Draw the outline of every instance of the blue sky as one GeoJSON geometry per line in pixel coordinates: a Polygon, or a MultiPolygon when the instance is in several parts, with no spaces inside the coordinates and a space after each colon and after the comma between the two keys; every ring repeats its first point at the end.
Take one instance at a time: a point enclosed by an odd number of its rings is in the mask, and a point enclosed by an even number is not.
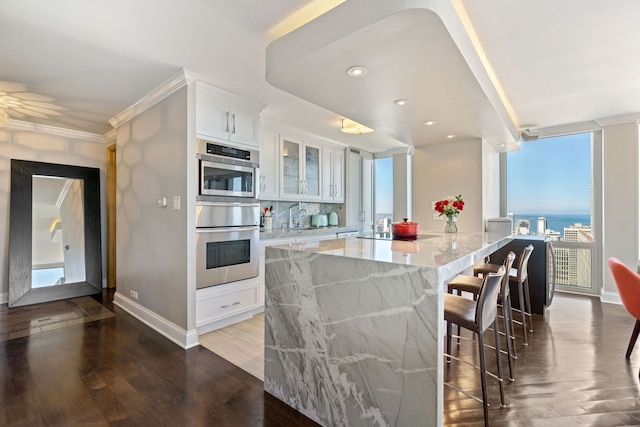
{"type": "Polygon", "coordinates": [[[393,186],[392,169],[393,159],[389,157],[387,158],[377,159],[375,165],[376,183],[375,181],[376,190],[375,209],[376,213],[393,213],[393,186]]]}
{"type": "MultiPolygon", "coordinates": [[[[585,133],[549,138],[544,138],[534,142],[522,142],[520,151],[507,153],[507,211],[517,214],[527,213],[536,216],[543,214],[590,214],[591,144],[591,133],[585,133]]],[[[393,202],[392,158],[376,159],[376,213],[392,213],[393,202]]]]}
{"type": "Polygon", "coordinates": [[[546,214],[558,213],[575,214],[585,214],[590,212],[591,160],[591,133],[540,139],[535,142],[522,142],[520,151],[507,153],[507,211],[515,213],[546,214]]]}

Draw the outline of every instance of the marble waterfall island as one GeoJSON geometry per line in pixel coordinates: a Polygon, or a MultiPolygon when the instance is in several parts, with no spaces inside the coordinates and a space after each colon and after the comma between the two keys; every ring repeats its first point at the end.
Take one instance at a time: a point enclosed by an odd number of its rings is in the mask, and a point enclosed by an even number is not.
{"type": "Polygon", "coordinates": [[[265,321],[265,390],[323,426],[442,426],[443,392],[443,291],[446,281],[478,260],[508,243],[509,237],[490,243],[484,233],[459,233],[455,242],[440,234],[410,242],[350,238],[266,248],[265,274],[266,294],[265,321]]]}

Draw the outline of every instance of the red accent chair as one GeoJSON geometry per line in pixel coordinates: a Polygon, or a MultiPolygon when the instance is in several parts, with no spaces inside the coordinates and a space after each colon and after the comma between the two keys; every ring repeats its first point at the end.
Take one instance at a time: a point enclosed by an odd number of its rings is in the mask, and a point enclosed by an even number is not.
{"type": "Polygon", "coordinates": [[[615,257],[608,258],[608,266],[615,282],[623,305],[630,315],[636,318],[636,322],[628,347],[625,357],[629,359],[639,334],[640,334],[640,275],[630,269],[615,257]]]}

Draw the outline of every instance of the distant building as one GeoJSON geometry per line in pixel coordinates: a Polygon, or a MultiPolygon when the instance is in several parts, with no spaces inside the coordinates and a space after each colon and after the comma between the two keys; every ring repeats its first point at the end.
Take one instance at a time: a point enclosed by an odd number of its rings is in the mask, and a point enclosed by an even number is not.
{"type": "MultiPolygon", "coordinates": [[[[557,283],[562,285],[591,288],[591,251],[588,249],[572,248],[556,248],[557,274],[557,283]]],[[[571,242],[593,242],[592,226],[584,226],[578,222],[572,226],[564,228],[564,241],[571,242]]]]}

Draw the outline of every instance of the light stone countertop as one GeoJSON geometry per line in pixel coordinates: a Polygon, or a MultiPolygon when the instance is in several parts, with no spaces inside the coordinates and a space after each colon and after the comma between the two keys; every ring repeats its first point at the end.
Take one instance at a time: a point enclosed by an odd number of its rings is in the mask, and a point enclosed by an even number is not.
{"type": "Polygon", "coordinates": [[[348,425],[353,427],[386,426],[442,426],[444,386],[444,294],[447,282],[455,275],[471,267],[474,263],[512,241],[513,237],[493,237],[485,233],[460,233],[454,235],[435,233],[422,235],[415,241],[381,240],[353,237],[320,241],[314,240],[266,247],[265,280],[265,391],[324,426],[348,425]]]}
{"type": "Polygon", "coordinates": [[[290,250],[296,250],[340,256],[357,259],[401,264],[438,269],[442,277],[453,277],[484,257],[504,246],[513,239],[513,236],[499,237],[485,233],[461,232],[456,235],[450,235],[435,232],[427,235],[419,235],[417,240],[413,241],[391,240],[379,240],[367,238],[353,237],[342,239],[297,243],[285,246],[290,250]]]}
{"type": "Polygon", "coordinates": [[[296,229],[285,229],[284,231],[280,228],[275,228],[271,231],[265,231],[261,230],[260,235],[260,240],[262,241],[301,237],[325,236],[330,235],[334,235],[341,232],[351,232],[361,230],[356,226],[351,226],[347,227],[339,226],[326,226],[328,227],[304,228],[300,230],[296,229]]]}

